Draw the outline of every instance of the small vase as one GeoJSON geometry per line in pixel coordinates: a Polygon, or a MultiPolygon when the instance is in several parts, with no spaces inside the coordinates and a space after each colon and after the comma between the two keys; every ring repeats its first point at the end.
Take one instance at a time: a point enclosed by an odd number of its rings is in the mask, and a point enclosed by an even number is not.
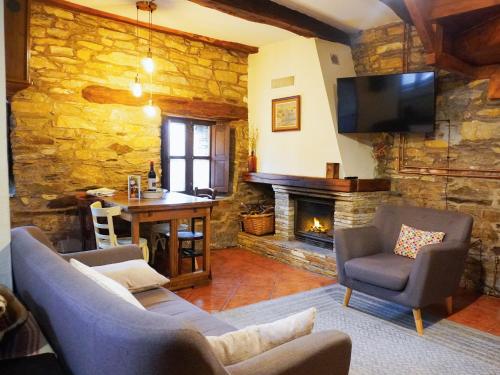
{"type": "Polygon", "coordinates": [[[248,172],[253,173],[251,172],[256,172],[257,163],[257,159],[255,155],[253,150],[251,153],[252,154],[248,156],[248,172]]]}

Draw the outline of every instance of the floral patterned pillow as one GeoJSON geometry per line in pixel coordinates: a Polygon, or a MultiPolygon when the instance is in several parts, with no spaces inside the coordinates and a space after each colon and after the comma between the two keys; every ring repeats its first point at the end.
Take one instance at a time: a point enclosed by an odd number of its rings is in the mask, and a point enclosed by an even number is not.
{"type": "Polygon", "coordinates": [[[394,251],[395,254],[415,259],[420,248],[426,245],[438,243],[442,242],[445,235],[445,232],[433,232],[420,230],[403,224],[394,251]]]}

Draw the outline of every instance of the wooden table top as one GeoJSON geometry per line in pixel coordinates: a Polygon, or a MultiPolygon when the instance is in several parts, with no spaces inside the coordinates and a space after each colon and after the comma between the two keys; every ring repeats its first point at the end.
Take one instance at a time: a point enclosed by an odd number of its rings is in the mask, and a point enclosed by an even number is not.
{"type": "Polygon", "coordinates": [[[178,209],[201,208],[215,206],[217,202],[206,198],[202,198],[181,193],[171,192],[166,193],[165,198],[155,199],[148,199],[144,198],[138,199],[129,199],[127,193],[121,192],[109,197],[101,197],[105,202],[111,205],[116,205],[121,207],[124,212],[131,212],[158,211],[172,209],[178,209]]]}

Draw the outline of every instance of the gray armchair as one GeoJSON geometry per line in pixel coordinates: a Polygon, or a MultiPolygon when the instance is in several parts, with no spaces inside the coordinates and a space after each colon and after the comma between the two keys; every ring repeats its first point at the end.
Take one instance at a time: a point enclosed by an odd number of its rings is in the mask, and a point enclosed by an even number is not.
{"type": "Polygon", "coordinates": [[[447,310],[450,315],[452,311],[452,296],[458,287],[465,263],[465,259],[469,246],[473,220],[471,216],[462,213],[407,206],[403,207],[387,205],[383,205],[378,208],[371,226],[356,228],[336,229],[335,234],[338,278],[340,283],[348,288],[343,303],[347,307],[353,289],[412,308],[418,334],[423,335],[423,324],[421,314],[421,308],[440,301],[446,301],[447,310]],[[429,231],[440,231],[446,234],[442,243],[424,246],[419,252],[415,260],[394,254],[393,250],[397,241],[402,224],[429,231]]]}

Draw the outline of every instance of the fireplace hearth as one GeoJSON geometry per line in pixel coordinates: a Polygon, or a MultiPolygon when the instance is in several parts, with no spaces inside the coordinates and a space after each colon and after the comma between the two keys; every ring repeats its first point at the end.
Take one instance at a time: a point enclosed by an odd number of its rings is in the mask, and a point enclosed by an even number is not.
{"type": "Polygon", "coordinates": [[[334,212],[334,200],[302,196],[294,196],[293,199],[295,202],[295,219],[294,232],[296,239],[333,250],[334,212]]]}

